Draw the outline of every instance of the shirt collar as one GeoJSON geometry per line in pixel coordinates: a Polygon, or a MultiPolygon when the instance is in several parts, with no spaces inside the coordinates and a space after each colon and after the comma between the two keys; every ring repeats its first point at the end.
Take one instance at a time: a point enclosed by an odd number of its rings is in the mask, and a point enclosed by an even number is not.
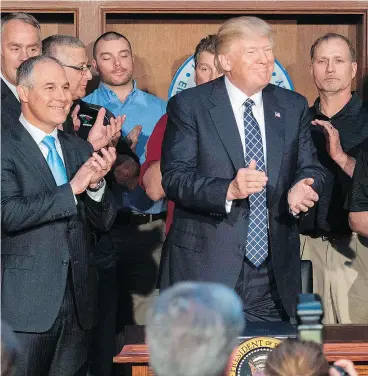
{"type": "MultiPolygon", "coordinates": [[[[121,102],[116,94],[108,87],[101,81],[99,85],[99,89],[103,92],[101,93],[104,94],[108,97],[108,100],[113,102],[117,101],[121,102]]],[[[137,81],[133,80],[133,88],[132,90],[127,97],[125,101],[125,102],[130,98],[136,95],[137,91],[136,82],[137,81]]]]}
{"type": "Polygon", "coordinates": [[[263,106],[262,90],[256,93],[249,97],[239,89],[225,76],[225,85],[231,102],[234,108],[241,108],[244,104],[245,101],[249,98],[253,100],[255,104],[255,106],[259,108],[263,106]]]}
{"type": "Polygon", "coordinates": [[[55,126],[55,129],[49,134],[48,134],[42,130],[37,127],[33,125],[24,117],[23,112],[20,116],[19,120],[20,122],[30,134],[31,136],[37,144],[38,145],[40,145],[45,136],[49,135],[53,136],[58,142],[58,130],[55,126]]]}
{"type": "MultiPolygon", "coordinates": [[[[332,119],[338,117],[342,115],[354,116],[358,114],[359,114],[362,105],[362,101],[359,97],[356,92],[352,92],[352,96],[347,104],[337,113],[330,118],[332,119]]],[[[320,111],[320,97],[318,97],[314,103],[313,105],[313,109],[316,115],[322,116],[328,119],[328,117],[320,111]]]]}
{"type": "Polygon", "coordinates": [[[16,89],[16,86],[12,84],[3,76],[2,72],[0,72],[0,74],[1,78],[8,87],[12,92],[19,102],[19,96],[16,89]]]}

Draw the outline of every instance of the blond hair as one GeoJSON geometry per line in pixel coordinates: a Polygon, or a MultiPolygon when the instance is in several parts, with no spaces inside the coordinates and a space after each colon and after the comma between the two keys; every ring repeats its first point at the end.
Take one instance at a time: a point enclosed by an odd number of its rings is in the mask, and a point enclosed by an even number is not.
{"type": "Polygon", "coordinates": [[[329,365],[323,353],[322,346],[312,341],[303,341],[296,339],[286,339],[273,350],[268,356],[265,366],[265,375],[270,376],[328,376],[329,372],[329,365]]]}
{"type": "Polygon", "coordinates": [[[218,68],[221,68],[218,58],[219,55],[228,52],[232,43],[236,40],[248,38],[250,34],[256,34],[263,37],[267,37],[273,45],[274,37],[274,32],[269,24],[263,20],[257,17],[243,16],[241,17],[231,18],[221,25],[216,36],[215,51],[215,61],[218,68]]]}

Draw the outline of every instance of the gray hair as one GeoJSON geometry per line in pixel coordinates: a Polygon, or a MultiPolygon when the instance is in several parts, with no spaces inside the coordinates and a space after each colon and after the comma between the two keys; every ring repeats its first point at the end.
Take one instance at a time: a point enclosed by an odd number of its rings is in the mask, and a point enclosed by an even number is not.
{"type": "Polygon", "coordinates": [[[21,63],[17,70],[16,79],[16,85],[22,85],[26,87],[31,88],[32,86],[31,77],[32,79],[32,73],[36,65],[43,63],[52,61],[55,62],[62,67],[60,63],[56,58],[39,55],[41,56],[36,56],[32,57],[21,63]]]}
{"type": "Polygon", "coordinates": [[[2,18],[1,19],[1,36],[5,27],[10,21],[14,20],[18,20],[30,25],[36,28],[38,31],[40,39],[41,39],[41,30],[39,22],[31,15],[27,13],[21,12],[16,12],[8,14],[2,18]]]}
{"type": "Polygon", "coordinates": [[[310,57],[312,61],[313,61],[316,49],[319,45],[332,39],[339,39],[345,42],[347,45],[349,49],[351,62],[356,62],[356,53],[355,49],[350,40],[346,37],[340,34],[334,33],[327,33],[316,40],[311,47],[310,52],[310,57]]]}
{"type": "Polygon", "coordinates": [[[157,376],[217,376],[223,373],[229,361],[231,354],[238,342],[238,338],[245,326],[242,303],[236,293],[227,287],[216,283],[197,283],[185,282],[179,283],[168,289],[158,296],[149,310],[147,315],[146,336],[150,357],[150,364],[157,376]]]}
{"type": "Polygon", "coordinates": [[[42,42],[42,47],[43,55],[50,57],[57,57],[57,52],[56,51],[57,47],[62,47],[81,48],[85,48],[85,46],[81,40],[75,37],[67,35],[60,35],[56,34],[58,35],[53,35],[46,38],[42,42]]]}

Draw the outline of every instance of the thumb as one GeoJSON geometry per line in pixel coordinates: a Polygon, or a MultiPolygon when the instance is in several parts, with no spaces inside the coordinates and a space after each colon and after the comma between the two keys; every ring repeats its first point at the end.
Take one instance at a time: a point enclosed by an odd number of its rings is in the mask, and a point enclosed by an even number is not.
{"type": "Polygon", "coordinates": [[[314,179],[312,178],[306,178],[304,181],[305,184],[310,186],[313,185],[314,181],[314,179]]]}
{"type": "Polygon", "coordinates": [[[72,112],[72,116],[73,118],[77,116],[80,109],[80,105],[76,105],[76,106],[72,112]]]}
{"type": "Polygon", "coordinates": [[[106,113],[105,107],[104,109],[102,106],[98,112],[98,114],[96,118],[95,124],[103,125],[104,117],[106,113]]]}
{"type": "Polygon", "coordinates": [[[248,167],[249,169],[256,170],[256,162],[255,160],[251,160],[251,161],[248,167]]]}

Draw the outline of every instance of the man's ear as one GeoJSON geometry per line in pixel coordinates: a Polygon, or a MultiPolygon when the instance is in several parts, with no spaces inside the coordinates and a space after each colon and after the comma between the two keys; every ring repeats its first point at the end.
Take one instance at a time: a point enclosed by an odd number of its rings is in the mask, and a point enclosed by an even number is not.
{"type": "Polygon", "coordinates": [[[96,60],[94,58],[92,61],[92,65],[96,71],[98,71],[97,64],[96,60]]]}
{"type": "Polygon", "coordinates": [[[220,66],[224,72],[228,72],[231,71],[231,63],[228,57],[228,55],[223,54],[219,54],[218,57],[218,61],[220,65],[220,66]]]}
{"type": "Polygon", "coordinates": [[[25,86],[21,85],[18,85],[16,88],[20,101],[26,103],[28,102],[29,88],[25,86]]]}
{"type": "Polygon", "coordinates": [[[352,64],[352,79],[354,79],[356,75],[357,71],[357,64],[358,63],[354,62],[352,64]]]}

